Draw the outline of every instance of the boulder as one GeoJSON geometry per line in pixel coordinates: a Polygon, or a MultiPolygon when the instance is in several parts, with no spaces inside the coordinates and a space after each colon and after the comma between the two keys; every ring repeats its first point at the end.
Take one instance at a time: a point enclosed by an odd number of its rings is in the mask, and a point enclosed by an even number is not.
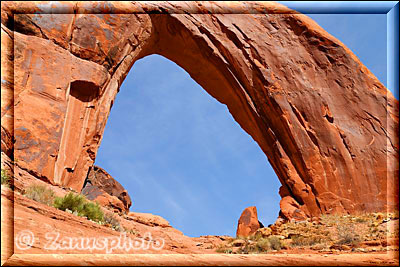
{"type": "Polygon", "coordinates": [[[90,170],[87,177],[85,184],[81,192],[84,195],[90,200],[98,201],[100,205],[111,208],[118,212],[122,212],[125,213],[129,212],[129,209],[132,204],[131,199],[128,193],[120,183],[118,182],[109,174],[103,169],[97,166],[93,166],[90,170]]]}
{"type": "Polygon", "coordinates": [[[232,248],[233,247],[241,247],[245,245],[246,243],[246,241],[242,239],[237,239],[235,240],[231,243],[232,248]]]}
{"type": "Polygon", "coordinates": [[[245,209],[242,213],[238,221],[238,223],[236,235],[238,237],[247,237],[251,235],[257,231],[260,227],[260,224],[258,220],[257,214],[257,210],[255,206],[253,206],[245,209]]]}
{"type": "Polygon", "coordinates": [[[255,233],[254,234],[255,238],[258,239],[262,238],[266,238],[272,235],[272,231],[271,228],[267,227],[265,228],[261,228],[257,229],[255,233]]]}
{"type": "Polygon", "coordinates": [[[128,220],[132,220],[149,226],[171,227],[168,221],[161,217],[162,216],[154,215],[149,213],[129,212],[126,217],[128,220]]]}

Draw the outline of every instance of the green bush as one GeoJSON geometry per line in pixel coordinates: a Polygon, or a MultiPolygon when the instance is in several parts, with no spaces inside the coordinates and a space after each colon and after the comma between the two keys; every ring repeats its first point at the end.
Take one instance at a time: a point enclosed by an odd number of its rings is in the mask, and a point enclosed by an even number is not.
{"type": "Polygon", "coordinates": [[[86,202],[83,206],[82,212],[82,216],[88,217],[87,218],[97,222],[103,222],[104,220],[104,215],[98,203],[88,202],[86,202]]]}
{"type": "Polygon", "coordinates": [[[88,202],[84,196],[70,192],[63,197],[57,197],[54,202],[54,207],[64,211],[69,210],[74,213],[75,212],[80,216],[86,217],[91,220],[98,222],[104,222],[104,215],[98,203],[88,202]]]}
{"type": "Polygon", "coordinates": [[[7,185],[5,186],[9,185],[10,179],[9,175],[8,175],[6,170],[5,169],[1,169],[1,185],[7,185]]]}
{"type": "Polygon", "coordinates": [[[74,194],[71,192],[69,193],[63,197],[58,197],[56,198],[54,203],[54,207],[61,210],[66,211],[67,209],[73,212],[78,212],[78,215],[83,209],[83,207],[86,202],[86,198],[82,195],[74,194]]]}
{"type": "Polygon", "coordinates": [[[30,185],[24,192],[24,195],[29,198],[33,200],[50,206],[54,204],[53,203],[55,198],[55,194],[53,190],[44,185],[36,184],[32,184],[34,185],[30,185]]]}

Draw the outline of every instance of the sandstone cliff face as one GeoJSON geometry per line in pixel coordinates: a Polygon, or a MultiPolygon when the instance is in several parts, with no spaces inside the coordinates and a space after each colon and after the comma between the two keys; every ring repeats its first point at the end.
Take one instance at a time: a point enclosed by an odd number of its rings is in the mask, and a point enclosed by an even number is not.
{"type": "Polygon", "coordinates": [[[185,69],[205,90],[222,103],[226,104],[233,117],[264,151],[281,182],[281,218],[300,218],[317,216],[321,213],[371,211],[393,208],[397,205],[398,143],[398,101],[355,56],[350,50],[307,17],[274,3],[160,2],[156,3],[130,2],[64,2],[30,3],[2,2],[2,94],[1,113],[2,125],[15,140],[14,151],[17,166],[49,182],[81,190],[89,169],[93,165],[111,107],[121,84],[136,60],[154,53],[165,56],[185,69]]]}

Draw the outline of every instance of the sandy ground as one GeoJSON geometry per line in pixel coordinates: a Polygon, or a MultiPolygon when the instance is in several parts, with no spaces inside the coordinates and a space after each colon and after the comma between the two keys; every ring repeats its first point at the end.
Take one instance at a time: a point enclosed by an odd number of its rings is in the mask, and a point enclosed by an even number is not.
{"type": "MultiPolygon", "coordinates": [[[[345,265],[352,266],[356,265],[373,266],[397,266],[399,262],[398,251],[394,251],[370,253],[344,253],[340,254],[302,253],[298,251],[283,251],[273,254],[244,255],[236,254],[217,254],[211,245],[219,244],[219,237],[199,238],[192,238],[185,236],[179,231],[171,227],[166,228],[150,226],[131,221],[123,222],[125,227],[130,227],[139,233],[150,233],[151,238],[142,234],[130,234],[126,237],[135,240],[148,241],[150,250],[145,247],[132,247],[128,252],[126,248],[116,247],[108,255],[106,249],[88,251],[87,249],[79,250],[69,247],[65,237],[73,237],[77,238],[86,237],[100,237],[111,240],[121,237],[121,233],[79,217],[33,201],[2,186],[1,195],[1,261],[2,265],[40,265],[49,266],[78,265],[102,265],[106,266],[119,265],[202,265],[206,266],[213,265],[225,266],[230,265],[245,265],[250,266],[273,265],[341,266],[345,265]],[[59,232],[59,239],[45,235],[50,232],[59,232]],[[32,240],[29,235],[23,237],[23,233],[32,233],[34,237],[32,246],[27,246],[32,240]],[[164,239],[164,246],[157,245],[157,239],[164,239]],[[48,250],[50,242],[58,249],[48,250]]],[[[109,250],[112,245],[108,245],[109,250]]]]}

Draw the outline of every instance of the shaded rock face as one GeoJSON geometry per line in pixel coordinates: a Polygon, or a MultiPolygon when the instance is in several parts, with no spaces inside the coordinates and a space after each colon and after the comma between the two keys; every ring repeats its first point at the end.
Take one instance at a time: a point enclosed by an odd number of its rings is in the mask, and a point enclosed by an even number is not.
{"type": "Polygon", "coordinates": [[[253,206],[245,209],[242,213],[238,221],[238,223],[236,235],[238,237],[247,237],[251,235],[256,232],[259,228],[263,227],[261,223],[258,220],[257,210],[255,206],[253,206]]]}
{"type": "Polygon", "coordinates": [[[2,126],[1,127],[1,152],[5,153],[9,158],[12,158],[13,156],[13,138],[9,132],[8,133],[7,129],[2,126]]]}
{"type": "Polygon", "coordinates": [[[282,185],[280,192],[282,198],[280,216],[287,219],[318,216],[323,213],[348,213],[378,211],[395,208],[398,204],[398,101],[357,58],[350,50],[306,16],[290,10],[279,4],[268,2],[146,2],[65,2],[33,3],[5,2],[2,6],[2,59],[1,116],[2,124],[15,139],[14,156],[19,167],[53,183],[81,190],[89,169],[93,165],[109,113],[121,84],[135,61],[150,54],[159,54],[175,62],[187,71],[208,93],[227,106],[234,119],[257,142],[268,158],[282,185]]]}
{"type": "Polygon", "coordinates": [[[98,201],[100,205],[109,207],[119,212],[127,213],[132,203],[131,199],[128,193],[121,184],[117,181],[109,174],[103,169],[97,166],[93,166],[90,170],[87,178],[81,192],[84,195],[90,200],[98,201]]]}

